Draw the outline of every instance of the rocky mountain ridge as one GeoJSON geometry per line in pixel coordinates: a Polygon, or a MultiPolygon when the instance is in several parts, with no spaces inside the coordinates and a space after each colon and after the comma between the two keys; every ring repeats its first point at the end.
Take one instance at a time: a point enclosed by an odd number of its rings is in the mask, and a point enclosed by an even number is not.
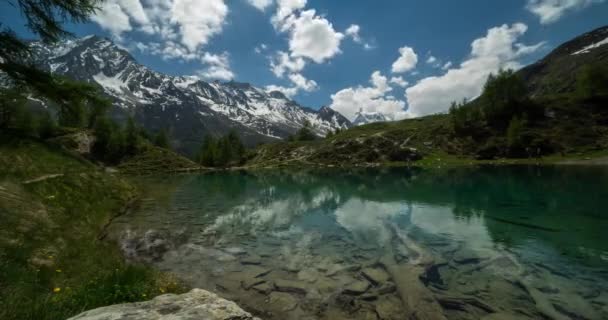
{"type": "Polygon", "coordinates": [[[235,129],[247,145],[280,140],[293,134],[306,123],[310,123],[315,133],[323,137],[327,132],[352,127],[350,121],[337,112],[327,107],[317,110],[304,107],[279,92],[266,92],[247,83],[229,82],[207,82],[194,77],[166,75],[152,70],[140,64],[126,51],[107,39],[96,36],[89,36],[82,38],[62,41],[55,44],[31,43],[33,62],[43,70],[100,86],[113,103],[112,117],[123,121],[129,114],[149,131],[168,130],[172,138],[172,143],[176,149],[192,155],[206,134],[222,135],[235,129]]]}

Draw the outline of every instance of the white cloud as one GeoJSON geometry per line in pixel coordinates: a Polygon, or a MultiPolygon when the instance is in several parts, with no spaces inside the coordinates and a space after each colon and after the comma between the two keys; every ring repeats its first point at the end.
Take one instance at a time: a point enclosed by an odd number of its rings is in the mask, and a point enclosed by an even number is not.
{"type": "Polygon", "coordinates": [[[289,78],[296,88],[309,92],[316,90],[318,87],[317,83],[313,80],[309,80],[304,77],[303,75],[299,74],[295,73],[297,74],[291,74],[290,73],[289,78]]]}
{"type": "Polygon", "coordinates": [[[372,87],[363,87],[347,88],[339,91],[331,96],[332,100],[331,108],[339,112],[353,121],[356,113],[361,110],[365,112],[378,112],[383,114],[390,119],[399,119],[405,116],[404,110],[405,101],[397,100],[393,97],[386,94],[392,90],[388,83],[388,79],[376,70],[372,75],[370,81],[372,87]]]}
{"type": "Polygon", "coordinates": [[[289,47],[292,56],[309,58],[317,63],[322,63],[326,60],[340,53],[340,43],[344,36],[343,34],[335,31],[332,25],[327,19],[317,16],[315,10],[308,10],[301,13],[299,17],[290,19],[286,25],[290,33],[289,47]]]}
{"type": "Polygon", "coordinates": [[[604,2],[606,0],[528,0],[526,7],[526,9],[539,17],[541,24],[550,24],[560,19],[565,14],[570,11],[578,10],[589,6],[593,4],[604,2]]]}
{"type": "Polygon", "coordinates": [[[234,78],[234,74],[230,68],[229,57],[228,53],[225,52],[219,55],[207,53],[204,54],[201,59],[201,62],[207,66],[207,68],[199,72],[199,75],[205,78],[209,79],[226,80],[230,80],[234,78]]]}
{"type": "Polygon", "coordinates": [[[274,59],[271,59],[271,70],[277,77],[282,78],[286,72],[296,73],[302,71],[306,64],[305,60],[303,58],[297,57],[296,58],[292,57],[286,52],[279,51],[274,59]]]}
{"type": "Polygon", "coordinates": [[[266,44],[262,43],[261,44],[255,47],[254,50],[257,54],[261,54],[265,51],[266,51],[268,47],[267,46],[266,44]]]}
{"type": "Polygon", "coordinates": [[[437,113],[446,111],[452,101],[459,101],[465,98],[471,99],[479,95],[489,74],[503,68],[519,69],[522,65],[517,61],[521,57],[536,51],[542,47],[544,43],[528,46],[517,42],[518,38],[522,36],[527,30],[527,26],[521,23],[517,23],[510,26],[507,24],[489,29],[486,36],[475,40],[471,45],[471,52],[470,57],[455,68],[449,69],[444,75],[425,78],[406,90],[406,95],[409,107],[407,114],[413,117],[437,113]]]}
{"type": "Polygon", "coordinates": [[[247,0],[248,4],[249,3],[256,8],[262,11],[263,11],[268,7],[273,4],[273,0],[247,0]]]}
{"type": "Polygon", "coordinates": [[[137,30],[156,36],[165,41],[180,39],[182,44],[192,53],[207,44],[211,37],[221,32],[228,12],[228,8],[223,0],[207,0],[203,1],[193,0],[150,0],[144,1],[145,7],[140,0],[108,0],[102,3],[101,10],[91,19],[119,38],[123,32],[137,30]]]}
{"type": "Polygon", "coordinates": [[[197,0],[174,0],[172,8],[172,14],[171,21],[179,26],[181,34],[182,42],[189,50],[194,51],[200,46],[207,44],[209,40],[212,36],[221,32],[228,9],[223,0],[207,0],[203,1],[197,0]]]}
{"type": "Polygon", "coordinates": [[[352,24],[345,32],[346,35],[352,38],[354,42],[360,43],[363,41],[362,40],[359,34],[360,30],[360,26],[356,25],[357,24],[352,24]]]}
{"type": "Polygon", "coordinates": [[[293,86],[287,87],[275,85],[270,85],[266,87],[266,92],[277,91],[281,92],[288,97],[291,98],[297,94],[302,90],[306,92],[310,92],[314,91],[318,89],[318,84],[314,80],[310,80],[305,77],[299,73],[292,73],[287,76],[293,86]]]}
{"type": "Polygon", "coordinates": [[[295,11],[303,9],[307,5],[307,0],[277,0],[278,7],[275,16],[272,18],[273,26],[274,24],[277,29],[279,25],[283,23],[285,19],[292,15],[295,11]]]}
{"type": "Polygon", "coordinates": [[[404,78],[400,76],[398,77],[393,77],[390,79],[390,83],[398,86],[404,88],[408,86],[409,84],[409,82],[405,80],[404,79],[404,78]]]}
{"type": "Polygon", "coordinates": [[[361,29],[359,25],[353,24],[352,23],[345,31],[345,35],[351,38],[354,42],[362,45],[364,49],[369,50],[370,50],[374,48],[371,44],[366,41],[362,40],[364,39],[360,36],[360,31],[361,29]]]}
{"type": "Polygon", "coordinates": [[[451,68],[453,64],[451,61],[449,61],[445,63],[442,67],[443,70],[447,70],[451,68]]]}
{"type": "Polygon", "coordinates": [[[130,23],[129,16],[125,12],[119,3],[113,1],[110,1],[102,3],[101,8],[96,14],[91,17],[91,20],[95,22],[100,25],[103,29],[107,30],[116,36],[120,36],[124,32],[131,31],[132,27],[130,23]]]}
{"type": "Polygon", "coordinates": [[[290,88],[281,86],[274,85],[270,85],[265,87],[265,91],[270,92],[277,91],[282,93],[289,98],[291,98],[297,94],[298,90],[297,88],[293,87],[290,88]]]}
{"type": "Polygon", "coordinates": [[[430,55],[426,62],[428,64],[434,64],[438,61],[437,58],[431,55],[431,57],[430,55]]]}
{"type": "Polygon", "coordinates": [[[403,73],[411,70],[415,68],[418,62],[418,56],[411,47],[405,46],[399,49],[400,57],[393,63],[392,68],[392,73],[403,73]]]}
{"type": "MultiPolygon", "coordinates": [[[[138,0],[113,0],[120,5],[129,16],[137,23],[143,25],[148,24],[149,20],[146,14],[140,1],[138,0]]],[[[108,2],[113,2],[112,0],[108,2]]]]}

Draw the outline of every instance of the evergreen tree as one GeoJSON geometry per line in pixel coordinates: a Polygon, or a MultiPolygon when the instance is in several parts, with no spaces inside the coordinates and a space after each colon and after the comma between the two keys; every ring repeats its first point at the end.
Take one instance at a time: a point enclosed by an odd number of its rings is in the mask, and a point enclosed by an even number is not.
{"type": "Polygon", "coordinates": [[[577,77],[577,86],[576,88],[578,96],[585,99],[601,96],[608,96],[608,67],[600,64],[594,65],[587,65],[582,68],[577,77]]]}
{"type": "Polygon", "coordinates": [[[511,119],[507,131],[507,142],[510,154],[516,156],[521,155],[524,149],[524,131],[526,124],[526,119],[516,116],[511,119]]]}
{"type": "MultiPolygon", "coordinates": [[[[78,126],[82,125],[87,104],[97,105],[100,100],[97,87],[89,84],[73,82],[38,69],[31,62],[30,57],[31,53],[28,44],[17,37],[13,30],[5,26],[0,32],[0,71],[4,73],[15,87],[34,93],[56,103],[59,107],[59,119],[62,124],[73,126],[78,126]]],[[[26,27],[45,42],[51,43],[71,34],[63,29],[61,24],[67,22],[84,22],[97,11],[103,0],[12,0],[8,1],[19,9],[26,22],[26,27]]]]}
{"type": "Polygon", "coordinates": [[[215,167],[215,160],[217,152],[217,142],[212,135],[209,135],[204,138],[199,155],[199,161],[201,165],[208,167],[215,167]]]}
{"type": "Polygon", "coordinates": [[[94,129],[95,137],[95,141],[92,152],[97,157],[101,159],[106,160],[109,153],[111,149],[112,149],[110,145],[112,141],[112,124],[107,118],[103,117],[97,120],[94,129]]]}
{"type": "Polygon", "coordinates": [[[39,127],[38,130],[38,134],[40,138],[45,139],[52,137],[56,134],[57,129],[57,125],[55,121],[51,115],[47,110],[46,112],[44,112],[40,119],[39,127]]]}
{"type": "Polygon", "coordinates": [[[139,149],[141,139],[139,134],[139,130],[137,127],[133,118],[129,116],[125,129],[125,134],[126,152],[129,154],[136,154],[139,149]]]}
{"type": "Polygon", "coordinates": [[[164,129],[161,129],[157,134],[154,140],[154,144],[159,147],[161,148],[170,149],[170,144],[169,139],[167,133],[164,129]]]}
{"type": "Polygon", "coordinates": [[[231,151],[230,154],[230,161],[237,162],[235,163],[240,164],[245,155],[245,148],[236,131],[231,130],[227,137],[227,142],[231,151]]]}
{"type": "Polygon", "coordinates": [[[497,75],[490,74],[486,83],[481,97],[483,108],[483,113],[488,124],[500,130],[506,128],[513,116],[521,112],[523,103],[527,98],[527,91],[523,80],[511,70],[500,70],[497,75]]]}
{"type": "Polygon", "coordinates": [[[232,151],[229,138],[228,140],[227,136],[226,136],[219,139],[217,146],[217,153],[214,162],[216,166],[225,167],[230,163],[232,155],[232,151]]]}
{"type": "Polygon", "coordinates": [[[16,89],[0,89],[0,129],[6,129],[11,127],[15,125],[16,119],[19,112],[20,108],[23,108],[26,102],[26,99],[22,92],[16,89]]]}
{"type": "Polygon", "coordinates": [[[37,119],[30,110],[29,110],[24,106],[19,106],[17,111],[15,127],[22,135],[31,137],[33,136],[37,136],[38,131],[37,130],[37,119]]]}
{"type": "Polygon", "coordinates": [[[309,121],[305,121],[303,127],[299,129],[295,136],[295,140],[298,141],[312,141],[317,139],[317,136],[313,133],[312,128],[312,126],[309,121]]]}

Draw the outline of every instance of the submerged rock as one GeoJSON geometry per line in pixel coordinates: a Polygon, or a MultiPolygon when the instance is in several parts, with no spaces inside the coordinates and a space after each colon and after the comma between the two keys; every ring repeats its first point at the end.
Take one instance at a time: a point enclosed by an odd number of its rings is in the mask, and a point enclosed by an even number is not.
{"type": "Polygon", "coordinates": [[[296,299],[291,295],[287,293],[277,292],[272,292],[269,296],[268,303],[272,305],[272,308],[285,312],[293,310],[297,307],[298,303],[296,299]]]}
{"type": "Polygon", "coordinates": [[[274,285],[276,290],[282,292],[288,292],[300,294],[306,294],[308,290],[306,285],[303,283],[298,281],[286,280],[285,280],[280,279],[275,281],[274,285]]]}
{"type": "Polygon", "coordinates": [[[376,286],[382,284],[386,282],[390,279],[390,275],[385,271],[383,269],[377,268],[364,268],[362,271],[363,276],[371,282],[372,282],[372,284],[376,286]]]}
{"type": "Polygon", "coordinates": [[[361,280],[359,280],[352,283],[345,287],[343,292],[346,294],[353,295],[360,295],[364,293],[368,290],[370,286],[369,282],[361,280]]]}
{"type": "Polygon", "coordinates": [[[226,320],[230,319],[249,320],[260,320],[243,310],[235,303],[224,299],[210,292],[199,289],[194,289],[188,293],[180,295],[169,294],[157,297],[152,300],[144,302],[125,304],[104,307],[88,311],[69,319],[70,320],[185,320],[203,319],[208,320],[226,320]]]}

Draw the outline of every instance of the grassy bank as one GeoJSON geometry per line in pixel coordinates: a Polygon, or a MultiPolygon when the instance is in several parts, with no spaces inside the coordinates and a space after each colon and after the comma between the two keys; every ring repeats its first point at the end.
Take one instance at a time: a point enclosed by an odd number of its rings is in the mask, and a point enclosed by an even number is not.
{"type": "Polygon", "coordinates": [[[165,292],[182,291],[173,279],[142,266],[130,265],[125,262],[116,244],[100,241],[98,237],[104,226],[136,196],[136,190],[122,178],[108,174],[88,162],[36,141],[2,137],[3,142],[0,146],[0,258],[0,319],[8,320],[13,319],[65,319],[88,309],[111,304],[144,300],[165,292]]]}

